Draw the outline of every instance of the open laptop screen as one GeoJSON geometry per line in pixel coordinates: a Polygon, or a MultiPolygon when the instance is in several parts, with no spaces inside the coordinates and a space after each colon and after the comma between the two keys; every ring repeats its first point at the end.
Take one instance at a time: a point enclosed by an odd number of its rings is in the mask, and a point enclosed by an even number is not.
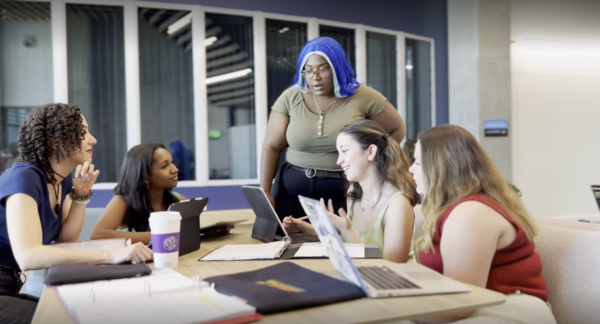
{"type": "Polygon", "coordinates": [[[595,198],[599,208],[600,210],[600,185],[592,185],[591,187],[595,198]]]}
{"type": "Polygon", "coordinates": [[[301,196],[298,197],[320,240],[327,252],[330,260],[338,272],[340,272],[345,278],[359,287],[368,295],[368,291],[361,278],[356,267],[354,265],[350,256],[347,252],[337,230],[329,218],[328,212],[320,201],[301,196]]]}

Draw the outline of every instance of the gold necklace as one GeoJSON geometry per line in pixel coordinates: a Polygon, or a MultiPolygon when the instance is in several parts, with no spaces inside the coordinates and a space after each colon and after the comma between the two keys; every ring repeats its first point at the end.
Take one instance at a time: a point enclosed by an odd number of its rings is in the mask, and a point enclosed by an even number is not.
{"type": "Polygon", "coordinates": [[[338,98],[336,96],[334,99],[330,104],[327,109],[323,110],[322,111],[317,101],[316,96],[313,91],[313,96],[315,103],[317,107],[317,111],[319,116],[318,129],[318,136],[322,136],[323,134],[324,114],[325,113],[334,105],[338,98]]]}

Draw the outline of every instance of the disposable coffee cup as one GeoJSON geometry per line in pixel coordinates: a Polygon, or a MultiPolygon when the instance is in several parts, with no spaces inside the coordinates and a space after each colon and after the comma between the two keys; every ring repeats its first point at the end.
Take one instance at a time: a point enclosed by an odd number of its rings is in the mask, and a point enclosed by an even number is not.
{"type": "Polygon", "coordinates": [[[178,265],[180,236],[181,216],[179,212],[164,211],[166,212],[155,212],[151,213],[149,220],[151,235],[154,263],[154,269],[163,269],[176,268],[178,265]]]}

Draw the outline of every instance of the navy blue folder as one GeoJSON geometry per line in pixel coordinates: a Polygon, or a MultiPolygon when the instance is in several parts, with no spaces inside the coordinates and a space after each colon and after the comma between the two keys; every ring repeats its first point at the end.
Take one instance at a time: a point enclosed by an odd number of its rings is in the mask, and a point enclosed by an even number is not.
{"type": "Polygon", "coordinates": [[[258,312],[265,314],[275,313],[357,299],[365,296],[363,291],[357,286],[349,282],[340,280],[305,268],[290,262],[284,262],[257,270],[228,275],[217,276],[204,279],[205,281],[215,284],[215,288],[218,292],[246,300],[248,304],[256,307],[258,312]]]}

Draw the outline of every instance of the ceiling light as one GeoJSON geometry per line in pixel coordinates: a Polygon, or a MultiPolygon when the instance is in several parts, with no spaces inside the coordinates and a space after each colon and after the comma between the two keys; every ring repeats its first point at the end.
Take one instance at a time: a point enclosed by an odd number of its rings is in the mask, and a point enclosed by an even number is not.
{"type": "Polygon", "coordinates": [[[207,38],[204,40],[204,44],[205,46],[209,46],[213,44],[213,43],[217,41],[217,37],[216,36],[212,36],[212,37],[207,38]]]}
{"type": "Polygon", "coordinates": [[[180,19],[169,26],[168,26],[167,30],[167,34],[171,35],[189,24],[190,24],[192,16],[191,12],[180,19]]]}
{"type": "Polygon", "coordinates": [[[406,70],[412,70],[413,69],[413,65],[408,64],[407,66],[406,64],[406,70]]]}
{"type": "Polygon", "coordinates": [[[253,69],[247,68],[245,69],[240,70],[233,72],[224,74],[212,77],[206,79],[206,83],[207,85],[221,82],[238,78],[245,76],[251,73],[253,69]]]}
{"type": "Polygon", "coordinates": [[[281,29],[280,28],[279,33],[284,33],[290,30],[289,29],[288,27],[287,27],[285,27],[281,29]]]}

